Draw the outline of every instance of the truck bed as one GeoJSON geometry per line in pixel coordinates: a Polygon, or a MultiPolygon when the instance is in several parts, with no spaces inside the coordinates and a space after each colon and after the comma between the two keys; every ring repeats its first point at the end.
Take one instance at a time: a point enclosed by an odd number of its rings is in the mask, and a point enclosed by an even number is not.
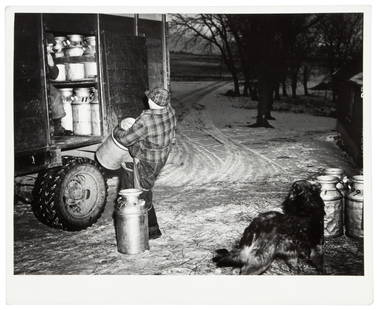
{"type": "Polygon", "coordinates": [[[64,136],[54,137],[54,141],[57,147],[61,148],[63,150],[67,150],[79,147],[87,146],[89,145],[101,143],[104,139],[104,137],[100,136],[80,136],[74,135],[76,136],[64,136]]]}

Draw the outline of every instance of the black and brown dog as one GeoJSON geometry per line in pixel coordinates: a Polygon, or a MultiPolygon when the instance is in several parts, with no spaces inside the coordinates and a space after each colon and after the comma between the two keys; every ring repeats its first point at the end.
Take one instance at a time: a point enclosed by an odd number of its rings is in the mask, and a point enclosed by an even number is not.
{"type": "Polygon", "coordinates": [[[225,249],[220,249],[216,251],[216,255],[212,260],[220,267],[231,266],[241,268],[240,274],[245,275],[261,274],[268,269],[275,258],[279,257],[283,258],[289,267],[298,270],[298,258],[302,257],[306,259],[317,269],[319,273],[323,273],[323,253],[324,207],[324,203],[320,195],[320,187],[307,181],[302,180],[294,182],[283,204],[283,213],[272,211],[260,214],[255,218],[245,230],[238,246],[230,252],[225,249]]]}

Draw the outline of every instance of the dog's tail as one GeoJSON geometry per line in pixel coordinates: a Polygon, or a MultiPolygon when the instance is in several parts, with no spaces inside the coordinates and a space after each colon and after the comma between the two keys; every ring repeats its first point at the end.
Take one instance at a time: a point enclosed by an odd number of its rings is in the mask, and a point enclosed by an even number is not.
{"type": "Polygon", "coordinates": [[[241,259],[245,262],[240,271],[240,274],[245,275],[256,275],[261,274],[269,268],[274,259],[276,251],[276,244],[273,239],[268,241],[261,239],[256,239],[254,243],[250,246],[245,246],[242,250],[240,254],[241,259]]]}
{"type": "Polygon", "coordinates": [[[269,268],[274,258],[276,246],[272,243],[266,244],[262,247],[258,244],[254,244],[250,246],[245,246],[240,249],[235,249],[231,251],[224,249],[219,249],[215,251],[216,253],[215,257],[211,260],[216,263],[217,267],[230,267],[241,268],[240,273],[242,275],[256,275],[261,274],[269,268]]]}
{"type": "Polygon", "coordinates": [[[212,260],[216,263],[217,267],[235,267],[240,268],[245,264],[241,260],[239,255],[240,251],[239,249],[235,249],[230,252],[228,250],[224,249],[219,249],[215,251],[216,253],[215,258],[214,256],[212,260]]]}

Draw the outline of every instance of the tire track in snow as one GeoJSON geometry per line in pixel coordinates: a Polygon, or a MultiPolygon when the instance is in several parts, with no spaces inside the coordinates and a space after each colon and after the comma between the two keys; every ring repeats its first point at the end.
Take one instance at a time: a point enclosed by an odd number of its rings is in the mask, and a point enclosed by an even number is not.
{"type": "Polygon", "coordinates": [[[236,139],[231,137],[223,132],[215,126],[210,116],[210,111],[205,109],[205,96],[217,89],[225,85],[223,81],[222,83],[214,83],[201,88],[198,92],[190,92],[189,96],[179,100],[192,106],[184,117],[183,122],[178,124],[177,138],[180,142],[179,147],[179,152],[173,152],[169,158],[168,162],[174,162],[168,166],[169,168],[163,170],[156,184],[161,185],[177,186],[188,185],[198,185],[213,182],[228,182],[261,181],[280,173],[288,173],[285,168],[266,156],[244,145],[236,139]],[[214,140],[208,144],[209,137],[214,140]]]}

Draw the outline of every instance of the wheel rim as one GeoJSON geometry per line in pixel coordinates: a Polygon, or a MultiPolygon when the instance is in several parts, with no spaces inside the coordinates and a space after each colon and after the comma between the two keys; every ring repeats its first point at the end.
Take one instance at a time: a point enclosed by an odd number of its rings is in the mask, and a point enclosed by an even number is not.
{"type": "Polygon", "coordinates": [[[63,196],[64,204],[68,213],[73,217],[80,218],[88,216],[95,207],[98,197],[98,185],[94,176],[89,173],[83,172],[74,175],[69,179],[65,188],[63,196]]]}

